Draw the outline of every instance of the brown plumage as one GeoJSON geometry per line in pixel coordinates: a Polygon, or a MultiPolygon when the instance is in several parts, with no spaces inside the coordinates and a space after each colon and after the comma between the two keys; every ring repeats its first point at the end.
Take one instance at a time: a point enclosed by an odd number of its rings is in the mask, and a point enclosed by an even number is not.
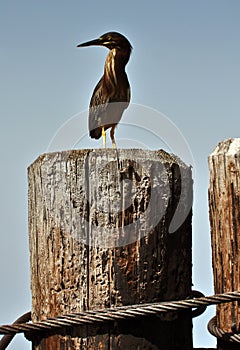
{"type": "Polygon", "coordinates": [[[94,90],[90,103],[89,112],[89,136],[98,140],[102,135],[104,147],[106,147],[106,135],[105,131],[109,128],[111,128],[110,135],[113,147],[116,147],[114,135],[114,131],[122,116],[124,109],[127,108],[130,101],[130,87],[125,69],[131,53],[132,47],[128,40],[122,35],[116,32],[110,32],[103,35],[98,39],[94,40],[79,45],[76,47],[82,47],[94,45],[106,46],[110,51],[106,59],[104,69],[104,73],[94,90]]]}

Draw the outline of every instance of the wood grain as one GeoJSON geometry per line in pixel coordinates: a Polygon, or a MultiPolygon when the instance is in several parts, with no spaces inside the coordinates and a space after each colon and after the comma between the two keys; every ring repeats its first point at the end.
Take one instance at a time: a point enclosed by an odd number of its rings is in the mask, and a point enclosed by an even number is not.
{"type": "MultiPolygon", "coordinates": [[[[240,178],[239,174],[240,168],[240,139],[229,139],[220,143],[209,157],[210,178],[209,195],[210,220],[211,226],[212,250],[214,278],[215,293],[221,293],[234,291],[240,289],[240,262],[239,253],[240,247],[239,243],[240,227],[240,178]]],[[[235,330],[239,330],[239,324],[240,316],[238,302],[217,305],[217,317],[218,327],[228,332],[235,330]]],[[[237,348],[230,344],[220,346],[218,343],[218,349],[228,349],[237,348]]]]}
{"type": "MultiPolygon", "coordinates": [[[[29,197],[29,233],[31,268],[32,314],[33,322],[58,315],[85,310],[156,301],[181,299],[191,296],[191,212],[187,206],[179,209],[180,196],[191,202],[192,198],[192,187],[191,170],[177,158],[163,151],[119,150],[119,165],[114,150],[74,150],[41,155],[28,169],[29,197]],[[176,210],[181,210],[183,222],[175,233],[169,234],[168,229],[176,210]]],[[[149,317],[139,320],[118,322],[111,325],[65,329],[58,335],[49,334],[33,341],[33,349],[163,349],[177,350],[181,348],[192,350],[191,317],[189,311],[180,314],[172,313],[165,316],[149,317]]]]}

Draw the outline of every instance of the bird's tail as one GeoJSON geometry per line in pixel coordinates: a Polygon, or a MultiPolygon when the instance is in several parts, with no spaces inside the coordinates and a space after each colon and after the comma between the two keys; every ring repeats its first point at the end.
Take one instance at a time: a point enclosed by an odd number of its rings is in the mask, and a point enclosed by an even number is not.
{"type": "Polygon", "coordinates": [[[90,130],[90,131],[89,133],[91,138],[98,139],[102,136],[102,128],[99,128],[98,126],[98,128],[90,130]]]}

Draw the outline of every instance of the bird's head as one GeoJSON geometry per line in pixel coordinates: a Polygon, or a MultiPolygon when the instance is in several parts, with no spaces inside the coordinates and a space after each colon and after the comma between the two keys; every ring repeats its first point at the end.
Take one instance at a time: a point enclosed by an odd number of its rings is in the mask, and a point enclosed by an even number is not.
{"type": "Polygon", "coordinates": [[[92,40],[81,44],[77,45],[77,47],[83,47],[96,45],[99,46],[104,46],[111,50],[113,49],[126,50],[131,51],[132,47],[128,39],[121,34],[116,32],[109,32],[107,33],[102,35],[97,39],[92,40]]]}

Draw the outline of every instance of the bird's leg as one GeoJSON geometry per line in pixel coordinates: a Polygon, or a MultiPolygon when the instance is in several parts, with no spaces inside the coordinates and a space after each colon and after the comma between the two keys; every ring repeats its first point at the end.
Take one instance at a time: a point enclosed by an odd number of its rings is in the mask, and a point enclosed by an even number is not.
{"type": "Polygon", "coordinates": [[[104,126],[102,126],[102,132],[103,144],[103,148],[106,148],[106,132],[104,126]]]}
{"type": "Polygon", "coordinates": [[[112,148],[116,149],[116,147],[117,149],[115,140],[114,136],[115,126],[112,126],[111,130],[110,131],[110,135],[112,142],[112,148]]]}
{"type": "Polygon", "coordinates": [[[111,130],[110,131],[110,135],[112,142],[112,148],[116,150],[117,161],[118,169],[120,169],[120,164],[119,160],[118,149],[117,149],[115,140],[114,136],[115,126],[112,126],[111,130]]]}

